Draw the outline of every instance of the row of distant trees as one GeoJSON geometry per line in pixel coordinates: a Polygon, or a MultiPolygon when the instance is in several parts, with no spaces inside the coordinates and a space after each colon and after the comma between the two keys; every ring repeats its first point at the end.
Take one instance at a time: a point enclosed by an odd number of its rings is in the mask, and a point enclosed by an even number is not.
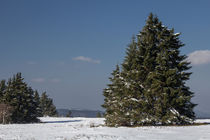
{"type": "Polygon", "coordinates": [[[39,94],[37,90],[34,90],[24,82],[24,78],[22,78],[21,73],[17,73],[17,74],[13,76],[14,77],[8,79],[8,81],[4,80],[1,80],[0,85],[0,123],[26,123],[37,122],[39,121],[38,117],[45,116],[55,116],[57,115],[56,108],[53,103],[53,99],[49,98],[46,92],[42,93],[40,97],[39,94]]]}

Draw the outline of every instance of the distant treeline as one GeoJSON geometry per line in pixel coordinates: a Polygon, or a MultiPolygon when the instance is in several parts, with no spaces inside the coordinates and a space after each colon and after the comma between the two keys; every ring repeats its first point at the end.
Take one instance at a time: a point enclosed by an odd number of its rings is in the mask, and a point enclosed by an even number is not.
{"type": "Polygon", "coordinates": [[[103,117],[104,113],[103,111],[95,110],[88,110],[82,109],[84,110],[74,109],[57,109],[58,115],[60,117],[83,117],[92,118],[99,117],[103,117]]]}
{"type": "Polygon", "coordinates": [[[29,87],[25,81],[24,83],[24,78],[22,78],[21,73],[17,73],[17,74],[12,77],[7,80],[9,81],[3,80],[0,81],[0,123],[26,123],[37,122],[39,121],[38,117],[45,116],[55,116],[57,115],[56,108],[53,103],[53,100],[47,96],[46,92],[42,93],[40,97],[39,94],[37,90],[33,90],[30,86],[29,87]]]}

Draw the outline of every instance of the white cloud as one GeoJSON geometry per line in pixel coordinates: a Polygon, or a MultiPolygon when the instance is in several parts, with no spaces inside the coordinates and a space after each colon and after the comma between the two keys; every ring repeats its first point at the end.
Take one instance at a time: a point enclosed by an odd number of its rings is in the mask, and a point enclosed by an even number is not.
{"type": "Polygon", "coordinates": [[[187,60],[188,61],[190,61],[192,65],[197,65],[206,64],[210,63],[210,50],[197,50],[199,51],[195,51],[189,54],[187,60]]]}
{"type": "Polygon", "coordinates": [[[35,78],[30,81],[34,82],[41,83],[45,82],[45,79],[43,78],[35,78]]]}
{"type": "Polygon", "coordinates": [[[39,77],[41,78],[37,78],[31,79],[32,82],[41,83],[46,82],[57,83],[61,82],[61,80],[57,78],[47,79],[43,78],[39,77]]]}
{"type": "Polygon", "coordinates": [[[95,60],[91,58],[82,56],[78,56],[78,57],[73,58],[73,60],[80,61],[88,62],[91,63],[100,64],[101,63],[100,60],[95,60]]]}
{"type": "Polygon", "coordinates": [[[50,82],[55,83],[59,83],[61,80],[57,78],[54,78],[50,80],[50,82]]]}

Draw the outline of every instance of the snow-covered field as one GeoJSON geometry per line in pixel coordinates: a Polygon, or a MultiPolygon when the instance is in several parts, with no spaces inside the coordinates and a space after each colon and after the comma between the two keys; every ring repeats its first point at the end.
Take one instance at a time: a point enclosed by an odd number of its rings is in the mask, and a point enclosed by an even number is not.
{"type": "MultiPolygon", "coordinates": [[[[33,124],[18,124],[0,125],[0,140],[210,140],[210,125],[194,126],[164,127],[166,126],[156,127],[152,127],[144,126],[146,127],[129,128],[123,127],[115,128],[111,128],[103,126],[104,122],[104,118],[56,118],[46,117],[44,118],[40,118],[43,123],[33,124]]],[[[210,123],[210,120],[206,119],[207,120],[196,120],[199,122],[206,122],[210,123]]]]}

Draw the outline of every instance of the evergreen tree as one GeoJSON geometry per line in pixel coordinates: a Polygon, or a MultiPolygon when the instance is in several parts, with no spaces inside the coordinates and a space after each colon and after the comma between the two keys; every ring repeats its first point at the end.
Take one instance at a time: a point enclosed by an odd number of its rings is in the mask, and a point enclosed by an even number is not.
{"type": "Polygon", "coordinates": [[[0,81],[0,97],[1,111],[1,115],[0,117],[5,118],[6,118],[6,121],[2,121],[2,122],[13,123],[23,123],[36,122],[40,121],[36,117],[47,116],[53,116],[57,115],[56,108],[53,104],[53,100],[46,95],[46,93],[43,93],[41,99],[39,96],[39,92],[35,91],[25,83],[23,77],[22,79],[21,73],[18,73],[8,80],[7,85],[5,80],[0,81]],[[10,109],[6,113],[6,108],[10,109]]]}
{"type": "Polygon", "coordinates": [[[4,98],[7,86],[6,85],[6,81],[4,80],[3,79],[0,83],[0,103],[3,102],[5,102],[5,99],[4,98]]]}
{"type": "Polygon", "coordinates": [[[26,106],[25,114],[25,118],[24,118],[26,122],[36,122],[38,121],[37,116],[38,118],[37,113],[37,103],[35,99],[35,94],[34,90],[30,87],[27,88],[27,93],[25,95],[25,100],[24,98],[25,102],[25,108],[26,106]]]}
{"type": "Polygon", "coordinates": [[[43,116],[42,113],[40,102],[40,99],[39,94],[37,90],[35,90],[34,94],[34,98],[36,105],[35,103],[37,115],[39,117],[43,116]]]}
{"type": "Polygon", "coordinates": [[[157,17],[150,14],[142,31],[137,36],[137,43],[133,37],[132,41],[127,50],[127,55],[122,65],[122,70],[120,73],[119,66],[112,74],[113,78],[109,78],[112,84],[108,85],[108,88],[104,90],[105,102],[103,106],[106,110],[105,114],[106,124],[110,126],[123,125],[146,125],[169,124],[184,124],[191,123],[194,119],[195,116],[193,110],[195,105],[191,101],[193,94],[185,84],[185,81],[188,80],[191,73],[187,72],[190,68],[189,63],[185,61],[186,57],[185,55],[180,55],[179,49],[184,46],[179,39],[179,34],[174,34],[174,29],[169,29],[162,24],[157,17]]]}
{"type": "Polygon", "coordinates": [[[33,90],[27,86],[28,85],[24,82],[23,81],[23,77],[22,79],[21,73],[17,73],[17,74],[13,76],[13,78],[8,80],[7,89],[6,87],[5,96],[5,102],[10,105],[13,109],[11,117],[11,122],[14,123],[24,123],[33,122],[37,122],[38,120],[36,116],[36,110],[34,107],[35,102],[34,101],[33,90]]]}
{"type": "Polygon", "coordinates": [[[20,75],[21,74],[17,74],[13,76],[13,78],[8,80],[8,87],[5,94],[7,103],[11,105],[13,108],[13,110],[11,118],[12,123],[20,123],[24,122],[24,111],[25,109],[23,103],[23,96],[27,90],[27,87],[20,75]]]}
{"type": "Polygon", "coordinates": [[[147,110],[148,120],[146,123],[151,124],[182,124],[189,123],[194,119],[194,115],[193,108],[195,105],[190,101],[193,96],[193,92],[189,91],[189,87],[185,86],[185,81],[188,80],[191,73],[185,71],[190,69],[189,63],[185,61],[186,57],[185,55],[180,55],[179,49],[184,46],[178,38],[179,34],[174,34],[174,29],[169,29],[161,24],[158,18],[153,16],[153,14],[150,14],[146,25],[141,33],[139,37],[140,43],[139,48],[145,48],[146,52],[145,51],[144,63],[145,71],[147,71],[147,76],[144,82],[145,87],[144,90],[144,95],[148,102],[147,106],[147,110]]]}
{"type": "Polygon", "coordinates": [[[45,116],[56,116],[57,114],[56,108],[53,103],[53,100],[47,96],[46,92],[42,93],[40,100],[40,104],[42,112],[42,115],[45,116]]]}
{"type": "Polygon", "coordinates": [[[118,65],[117,65],[115,70],[112,72],[112,76],[109,78],[111,82],[111,84],[108,84],[108,88],[104,89],[104,91],[103,95],[105,96],[104,103],[102,106],[102,107],[106,108],[106,111],[104,115],[106,119],[105,122],[108,126],[115,126],[124,125],[128,125],[127,123],[129,122],[126,120],[130,118],[128,117],[121,116],[124,115],[126,110],[123,104],[121,104],[123,99],[125,101],[123,93],[124,85],[122,81],[122,78],[120,73],[120,69],[118,65]]]}
{"type": "Polygon", "coordinates": [[[126,107],[125,114],[128,119],[127,118],[128,124],[126,125],[137,125],[139,122],[139,120],[145,118],[145,113],[141,113],[146,110],[144,106],[145,106],[145,102],[143,94],[144,85],[143,84],[146,75],[145,70],[142,66],[143,64],[144,50],[140,51],[138,47],[138,43],[140,43],[135,41],[135,37],[132,37],[132,40],[127,49],[126,56],[122,65],[122,70],[121,75],[123,80],[124,86],[125,87],[123,91],[124,95],[125,96],[123,101],[124,107],[126,107]]]}

